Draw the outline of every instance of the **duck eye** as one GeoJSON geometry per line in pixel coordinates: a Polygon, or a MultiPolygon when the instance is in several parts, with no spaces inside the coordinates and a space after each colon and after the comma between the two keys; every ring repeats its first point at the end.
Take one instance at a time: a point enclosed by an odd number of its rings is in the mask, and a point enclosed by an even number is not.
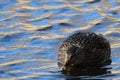
{"type": "Polygon", "coordinates": [[[78,48],[79,47],[77,47],[73,45],[71,45],[68,49],[67,51],[68,55],[74,54],[78,48]]]}

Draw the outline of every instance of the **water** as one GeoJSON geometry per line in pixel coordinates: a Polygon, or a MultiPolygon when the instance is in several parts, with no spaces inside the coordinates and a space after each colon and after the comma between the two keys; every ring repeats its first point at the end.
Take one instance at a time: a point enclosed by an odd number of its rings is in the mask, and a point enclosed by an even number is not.
{"type": "Polygon", "coordinates": [[[56,80],[69,80],[90,79],[120,79],[120,24],[120,0],[4,0],[0,0],[0,80],[51,80],[49,79],[56,80]],[[112,58],[112,63],[109,67],[109,73],[105,73],[93,75],[87,75],[71,76],[61,72],[57,64],[57,57],[58,49],[63,40],[67,37],[73,33],[78,31],[90,31],[104,34],[106,37],[110,42],[112,53],[111,60],[112,58]]]}

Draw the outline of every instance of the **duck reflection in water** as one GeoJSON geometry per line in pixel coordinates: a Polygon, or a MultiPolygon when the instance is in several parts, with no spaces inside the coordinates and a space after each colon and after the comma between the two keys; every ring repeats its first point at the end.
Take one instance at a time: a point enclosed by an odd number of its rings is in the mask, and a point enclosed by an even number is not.
{"type": "Polygon", "coordinates": [[[61,69],[62,69],[62,73],[66,75],[78,75],[76,76],[81,75],[79,76],[83,75],[92,76],[99,75],[109,73],[111,72],[107,70],[109,69],[107,68],[100,68],[107,65],[110,65],[111,63],[111,58],[110,60],[111,52],[110,45],[108,40],[101,34],[97,34],[92,32],[79,32],[77,33],[76,33],[66,39],[61,45],[59,49],[58,60],[58,64],[61,69]]]}
{"type": "Polygon", "coordinates": [[[76,68],[73,68],[68,71],[66,70],[62,70],[62,74],[66,75],[67,76],[96,76],[100,75],[107,74],[111,73],[110,69],[112,68],[106,68],[94,67],[95,68],[90,67],[88,68],[78,68],[80,69],[76,68]]]}

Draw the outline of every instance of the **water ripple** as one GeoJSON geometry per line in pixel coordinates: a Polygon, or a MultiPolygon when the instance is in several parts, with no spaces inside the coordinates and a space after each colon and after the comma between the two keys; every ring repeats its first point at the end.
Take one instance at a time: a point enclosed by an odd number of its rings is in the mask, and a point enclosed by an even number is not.
{"type": "Polygon", "coordinates": [[[5,0],[7,1],[1,0],[0,5],[0,79],[3,80],[15,80],[22,79],[26,80],[41,79],[58,79],[56,80],[63,79],[69,79],[73,80],[80,79],[119,79],[120,67],[120,59],[119,61],[120,56],[119,52],[120,52],[120,8],[120,0],[50,0],[15,0],[5,0]],[[106,38],[110,41],[112,53],[111,60],[112,58],[112,63],[110,66],[113,68],[109,71],[112,73],[100,75],[94,76],[66,76],[60,72],[60,70],[58,66],[57,65],[57,55],[59,47],[59,46],[65,39],[65,38],[73,33],[80,31],[88,31],[92,32],[101,33],[106,36],[106,38]]]}

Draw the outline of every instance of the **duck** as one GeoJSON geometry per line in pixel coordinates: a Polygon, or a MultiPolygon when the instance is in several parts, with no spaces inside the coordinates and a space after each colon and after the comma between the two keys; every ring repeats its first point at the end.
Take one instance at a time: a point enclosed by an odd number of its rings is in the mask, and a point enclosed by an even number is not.
{"type": "Polygon", "coordinates": [[[101,67],[106,65],[110,65],[111,63],[111,58],[110,60],[111,54],[111,49],[109,41],[106,39],[104,35],[98,33],[92,32],[78,32],[76,33],[75,33],[70,36],[65,40],[63,42],[60,46],[59,48],[58,57],[58,66],[63,70],[69,70],[75,68],[80,68],[93,67],[91,68],[96,67],[101,67]]]}

